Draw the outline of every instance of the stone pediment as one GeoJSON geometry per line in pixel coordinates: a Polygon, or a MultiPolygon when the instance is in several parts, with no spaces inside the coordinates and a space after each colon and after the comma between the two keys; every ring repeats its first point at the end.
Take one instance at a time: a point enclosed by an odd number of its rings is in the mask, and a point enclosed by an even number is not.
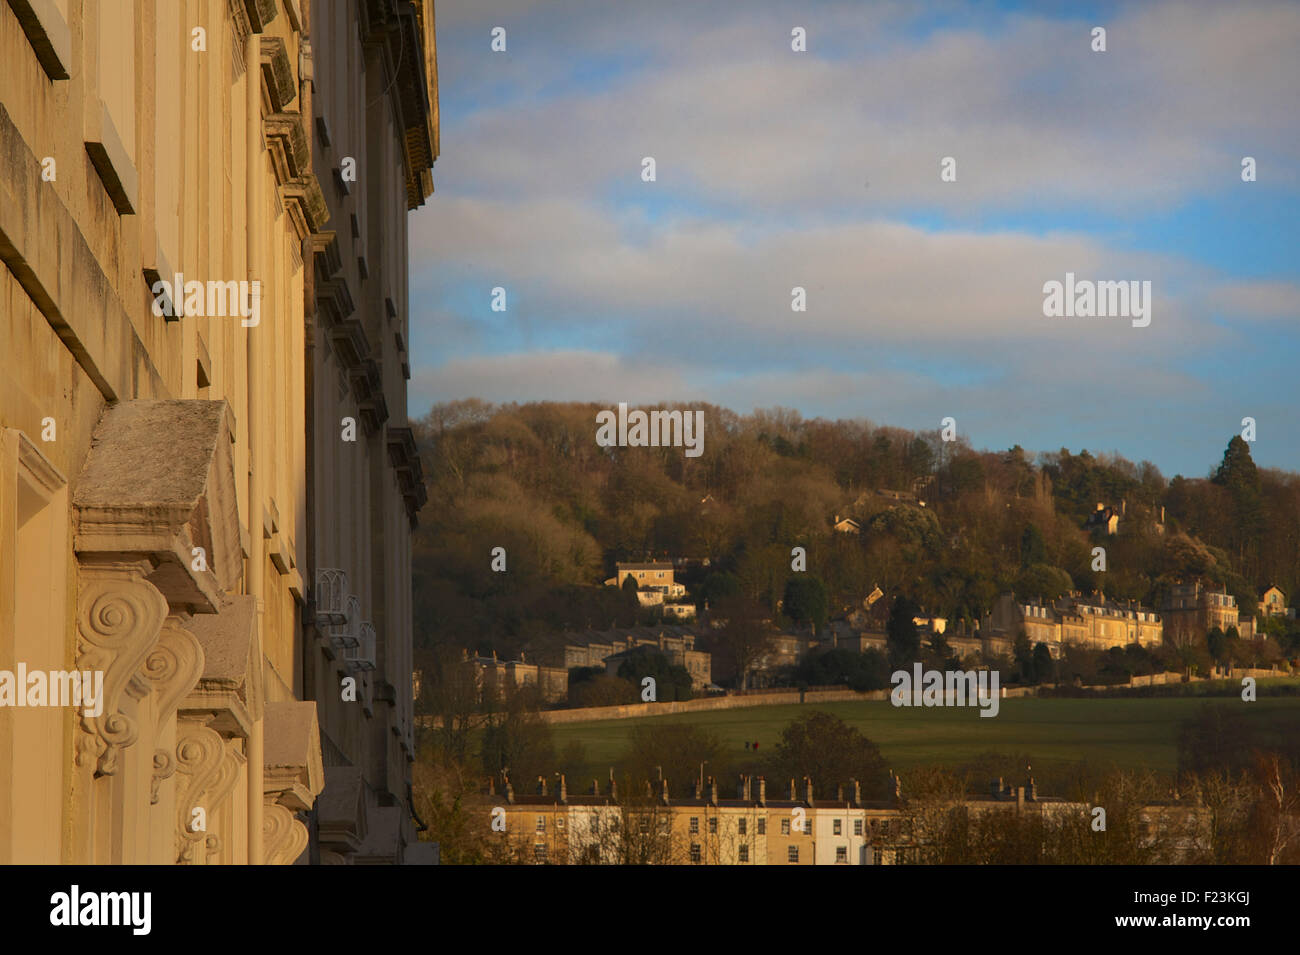
{"type": "Polygon", "coordinates": [[[196,686],[189,692],[179,709],[188,714],[211,714],[213,718],[209,725],[224,736],[248,737],[252,722],[262,716],[262,670],[257,657],[255,597],[238,594],[221,606],[216,614],[195,615],[186,625],[201,647],[203,654],[203,671],[196,686]]]}
{"type": "Polygon", "coordinates": [[[321,754],[320,736],[315,703],[311,700],[265,703],[264,738],[264,793],[276,794],[277,802],[293,811],[309,810],[324,786],[324,771],[321,754]]]}
{"type": "Polygon", "coordinates": [[[316,803],[317,824],[323,848],[345,855],[358,851],[366,839],[367,831],[365,793],[360,768],[348,766],[331,766],[325,768],[325,786],[316,803]]]}
{"type": "Polygon", "coordinates": [[[148,579],[163,593],[172,609],[184,608],[199,614],[218,612],[223,592],[235,590],[243,570],[232,446],[233,417],[225,401],[140,399],[120,403],[103,412],[73,497],[76,513],[75,549],[81,559],[147,558],[155,567],[148,579]],[[201,562],[193,548],[203,548],[201,562]]]}
{"type": "Polygon", "coordinates": [[[370,864],[396,864],[400,862],[401,850],[401,827],[403,810],[397,806],[380,806],[371,811],[367,838],[357,854],[358,860],[370,864]]]}

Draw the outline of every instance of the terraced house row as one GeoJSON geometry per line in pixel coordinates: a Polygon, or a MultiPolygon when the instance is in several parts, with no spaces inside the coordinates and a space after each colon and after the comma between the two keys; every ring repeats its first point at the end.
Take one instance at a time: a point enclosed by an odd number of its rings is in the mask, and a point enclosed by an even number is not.
{"type": "Polygon", "coordinates": [[[103,672],[103,713],[57,706],[0,707],[0,863],[390,863],[432,860],[431,846],[419,844],[410,793],[412,731],[410,536],[423,496],[419,459],[405,416],[408,351],[407,213],[430,197],[439,136],[432,0],[3,0],[0,4],[0,529],[0,668],[103,672]]]}
{"type": "MultiPolygon", "coordinates": [[[[921,861],[921,846],[911,818],[903,807],[896,777],[894,799],[866,801],[856,780],[828,795],[817,795],[810,779],[790,780],[780,793],[766,778],[741,776],[729,793],[712,777],[697,781],[689,796],[673,796],[662,778],[647,784],[641,792],[621,793],[615,780],[594,781],[585,793],[570,792],[564,775],[537,779],[527,792],[518,792],[508,778],[490,779],[479,803],[479,818],[504,859],[543,864],[875,865],[907,864],[921,861]]],[[[963,803],[970,812],[1009,811],[1085,817],[1087,807],[1058,797],[1039,795],[1031,779],[1025,787],[1004,786],[1000,779],[987,796],[968,796],[963,803]]]]}

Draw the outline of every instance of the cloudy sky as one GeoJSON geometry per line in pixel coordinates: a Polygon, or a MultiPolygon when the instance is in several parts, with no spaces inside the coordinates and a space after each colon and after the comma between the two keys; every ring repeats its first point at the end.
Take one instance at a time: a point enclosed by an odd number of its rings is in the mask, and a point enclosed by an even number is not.
{"type": "Polygon", "coordinates": [[[442,153],[432,202],[412,218],[412,416],[443,400],[711,401],[741,411],[776,406],[927,431],[950,415],[976,448],[1111,451],[1154,462],[1167,474],[1205,475],[1246,416],[1257,419],[1256,461],[1300,471],[1300,3],[1065,4],[663,0],[437,0],[442,153]],[[1154,293],[1149,327],[1122,318],[1044,318],[1042,285],[1072,272],[1081,280],[1150,280],[1154,293]],[[792,287],[807,289],[807,312],[791,311],[792,287]],[[1242,182],[1242,157],[1255,158],[1258,181],[1242,182]],[[956,159],[956,182],[940,181],[942,158],[956,159]],[[807,52],[791,51],[792,28],[806,30],[807,52]],[[1094,26],[1106,28],[1106,53],[1092,52],[1094,26]],[[505,28],[506,53],[491,51],[493,27],[505,28]],[[655,158],[656,182],[642,182],[642,158],[655,158]],[[506,289],[506,312],[490,308],[495,286],[506,289]]]}

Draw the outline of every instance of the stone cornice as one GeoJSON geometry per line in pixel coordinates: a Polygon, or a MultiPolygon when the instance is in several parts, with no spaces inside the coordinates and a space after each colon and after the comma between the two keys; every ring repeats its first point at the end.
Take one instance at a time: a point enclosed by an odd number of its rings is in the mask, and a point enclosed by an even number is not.
{"type": "Polygon", "coordinates": [[[260,38],[260,46],[263,88],[272,113],[283,113],[289,105],[297,99],[297,91],[293,68],[288,57],[287,46],[282,37],[265,35],[260,38]]]}
{"type": "Polygon", "coordinates": [[[256,655],[255,597],[240,594],[230,599],[217,614],[194,617],[189,627],[204,651],[204,669],[196,683],[180,705],[180,711],[187,716],[207,716],[210,726],[224,736],[247,738],[255,720],[261,717],[263,710],[262,670],[256,655]]]}
{"type": "Polygon", "coordinates": [[[74,547],[83,562],[101,555],[127,555],[152,562],[150,577],[175,611],[216,612],[224,591],[236,589],[242,568],[229,410],[225,402],[136,400],[113,406],[101,417],[73,499],[76,515],[74,547]]]}

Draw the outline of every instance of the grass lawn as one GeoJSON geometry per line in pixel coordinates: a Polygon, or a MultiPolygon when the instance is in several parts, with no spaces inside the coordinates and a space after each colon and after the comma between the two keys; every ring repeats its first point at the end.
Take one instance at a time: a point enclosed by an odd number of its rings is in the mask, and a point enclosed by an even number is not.
{"type": "MultiPolygon", "coordinates": [[[[979,708],[895,708],[886,701],[862,701],[765,706],[648,718],[561,724],[552,727],[557,755],[573,740],[585,747],[585,764],[581,778],[604,777],[610,766],[618,767],[635,726],[691,722],[715,734],[738,763],[774,751],[784,725],[804,714],[820,709],[837,715],[875,742],[892,768],[900,771],[928,765],[958,766],[988,752],[1032,756],[1035,766],[1050,767],[1080,761],[1173,773],[1176,768],[1179,725],[1208,701],[1200,698],[1069,699],[1002,699],[997,717],[979,717],[979,708]],[[744,750],[746,740],[760,743],[758,754],[744,750]]],[[[1272,712],[1300,713],[1300,697],[1266,698],[1247,704],[1232,696],[1214,702],[1247,707],[1254,718],[1269,720],[1272,712]]]]}

